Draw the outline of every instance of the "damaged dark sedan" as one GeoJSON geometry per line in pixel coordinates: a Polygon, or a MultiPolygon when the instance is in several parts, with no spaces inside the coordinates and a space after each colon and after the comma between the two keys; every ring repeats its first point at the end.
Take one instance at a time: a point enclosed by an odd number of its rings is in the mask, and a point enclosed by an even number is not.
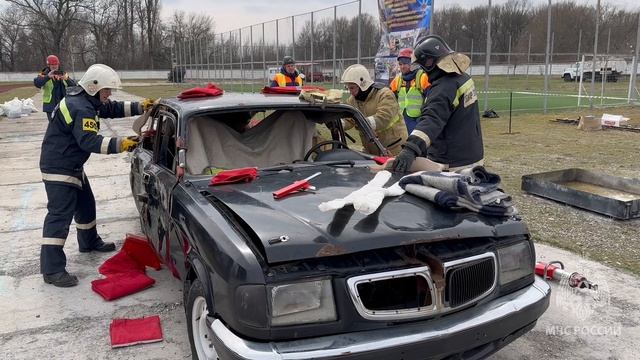
{"type": "MultiPolygon", "coordinates": [[[[376,174],[375,159],[360,152],[343,128],[342,119],[353,119],[369,141],[385,152],[360,112],[344,104],[308,103],[290,95],[228,94],[213,98],[161,100],[142,128],[143,140],[132,156],[131,185],[144,231],[170,271],[184,283],[184,301],[193,359],[433,359],[448,358],[478,359],[490,355],[533,328],[549,304],[550,286],[534,276],[535,251],[526,224],[518,217],[490,217],[468,211],[451,211],[409,194],[386,198],[378,209],[370,215],[363,215],[350,206],[322,213],[317,205],[345,196],[367,184],[376,174]],[[273,193],[314,174],[309,183],[316,187],[275,199],[273,193]],[[236,169],[237,181],[211,185],[213,176],[236,169]]],[[[390,182],[400,179],[395,173],[390,182]]]]}

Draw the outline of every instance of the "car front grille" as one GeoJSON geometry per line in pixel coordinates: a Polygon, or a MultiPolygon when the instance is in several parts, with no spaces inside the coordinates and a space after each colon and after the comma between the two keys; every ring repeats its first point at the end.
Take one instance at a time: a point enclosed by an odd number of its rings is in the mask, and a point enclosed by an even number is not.
{"type": "Polygon", "coordinates": [[[365,318],[374,320],[414,318],[431,314],[436,310],[434,285],[431,279],[429,267],[423,267],[411,268],[380,273],[363,275],[349,278],[347,282],[350,294],[359,314],[365,318]]]}
{"type": "Polygon", "coordinates": [[[490,292],[494,288],[496,280],[496,263],[494,257],[489,256],[473,261],[469,261],[450,267],[446,273],[446,283],[445,302],[448,306],[453,308],[458,307],[475,300],[490,292]]]}
{"type": "Polygon", "coordinates": [[[494,252],[488,252],[483,254],[444,263],[443,267],[445,279],[444,290],[435,288],[437,283],[433,281],[430,267],[426,266],[357,276],[347,279],[347,285],[352,299],[358,313],[366,319],[377,320],[394,320],[418,318],[452,311],[459,307],[478,301],[492,292],[497,282],[497,261],[494,252]]]}

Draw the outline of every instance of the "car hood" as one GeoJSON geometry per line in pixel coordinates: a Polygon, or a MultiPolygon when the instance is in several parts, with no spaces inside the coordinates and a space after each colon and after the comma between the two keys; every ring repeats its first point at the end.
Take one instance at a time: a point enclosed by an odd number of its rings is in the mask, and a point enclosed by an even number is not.
{"type": "MultiPolygon", "coordinates": [[[[253,232],[262,244],[269,264],[318,257],[332,256],[374,249],[447,239],[514,235],[526,233],[527,229],[523,222],[513,218],[487,217],[468,211],[453,211],[440,208],[434,204],[409,194],[386,198],[376,212],[367,216],[355,211],[352,205],[338,210],[322,212],[317,208],[320,203],[344,197],[363,186],[376,175],[370,168],[346,168],[325,166],[282,173],[266,173],[249,183],[215,186],[199,185],[234,212],[253,232]],[[318,189],[313,192],[300,192],[275,201],[272,192],[313,174],[321,170],[320,175],[310,181],[318,189]],[[288,237],[286,242],[277,241],[282,235],[288,237]]],[[[387,186],[400,179],[395,177],[388,182],[387,186]]]]}

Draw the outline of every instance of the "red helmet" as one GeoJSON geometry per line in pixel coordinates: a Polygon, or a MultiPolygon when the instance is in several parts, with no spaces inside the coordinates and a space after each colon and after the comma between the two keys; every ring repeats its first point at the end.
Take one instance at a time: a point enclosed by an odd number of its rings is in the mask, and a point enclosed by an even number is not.
{"type": "Polygon", "coordinates": [[[49,55],[47,58],[47,65],[58,65],[61,63],[56,55],[49,55]]]}
{"type": "Polygon", "coordinates": [[[397,59],[403,58],[407,58],[411,59],[413,54],[413,49],[411,48],[405,48],[400,51],[398,56],[397,59]]]}

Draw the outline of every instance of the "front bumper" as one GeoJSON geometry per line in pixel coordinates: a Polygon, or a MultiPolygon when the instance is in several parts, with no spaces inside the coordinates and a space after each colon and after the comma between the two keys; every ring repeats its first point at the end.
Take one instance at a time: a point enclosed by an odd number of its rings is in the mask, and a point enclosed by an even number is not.
{"type": "Polygon", "coordinates": [[[246,340],[233,333],[219,320],[215,319],[211,326],[214,334],[214,345],[220,359],[227,360],[344,359],[354,360],[383,359],[387,360],[402,359],[406,360],[440,358],[456,354],[465,359],[483,358],[503,347],[532,328],[549,305],[550,287],[546,282],[536,277],[534,284],[513,293],[504,296],[487,303],[440,318],[414,323],[401,324],[383,329],[279,342],[259,342],[246,340]]]}

